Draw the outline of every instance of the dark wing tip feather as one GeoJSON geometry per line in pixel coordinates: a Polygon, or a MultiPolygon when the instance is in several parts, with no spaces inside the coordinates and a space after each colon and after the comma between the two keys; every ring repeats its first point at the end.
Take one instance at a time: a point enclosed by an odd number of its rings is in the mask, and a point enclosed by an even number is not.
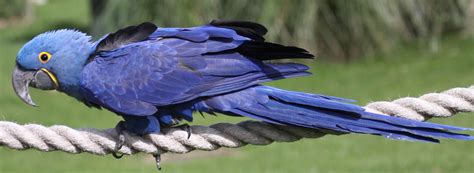
{"type": "Polygon", "coordinates": [[[266,40],[262,37],[269,31],[262,25],[257,23],[247,21],[227,20],[226,20],[215,19],[210,22],[210,25],[217,27],[219,27],[231,29],[235,31],[240,35],[247,37],[256,41],[262,41],[266,40]]]}
{"type": "Polygon", "coordinates": [[[248,41],[237,48],[236,51],[243,55],[261,60],[265,60],[286,59],[291,59],[295,58],[310,59],[314,58],[314,56],[306,50],[298,47],[290,46],[285,46],[278,44],[266,42],[248,41]]]}
{"type": "Polygon", "coordinates": [[[96,49],[96,52],[107,51],[115,49],[123,45],[135,42],[142,41],[148,38],[149,35],[156,31],[157,27],[153,23],[147,22],[145,22],[137,26],[129,26],[125,28],[121,29],[116,32],[109,35],[105,38],[101,40],[96,49]]]}

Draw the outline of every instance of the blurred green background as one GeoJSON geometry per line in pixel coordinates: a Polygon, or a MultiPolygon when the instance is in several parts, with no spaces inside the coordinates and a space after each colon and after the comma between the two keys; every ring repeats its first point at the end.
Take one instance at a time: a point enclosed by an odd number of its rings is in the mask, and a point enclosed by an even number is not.
{"type": "MultiPolygon", "coordinates": [[[[32,91],[33,98],[39,104],[39,108],[28,107],[15,96],[10,85],[10,76],[16,54],[23,44],[39,33],[60,28],[75,28],[91,34],[96,38],[105,33],[111,32],[121,27],[146,21],[152,21],[161,26],[185,27],[203,24],[214,18],[243,19],[260,22],[270,29],[267,38],[271,41],[305,47],[318,56],[317,60],[304,62],[312,67],[313,76],[291,79],[269,83],[270,85],[292,90],[325,94],[356,99],[361,106],[371,101],[394,99],[405,96],[417,96],[426,92],[440,91],[459,86],[470,86],[474,81],[474,41],[471,37],[473,26],[474,0],[361,0],[357,1],[329,0],[262,0],[258,1],[206,0],[199,1],[169,0],[140,0],[136,1],[118,0],[103,1],[95,0],[85,1],[63,0],[0,0],[0,120],[22,123],[36,123],[46,125],[62,124],[74,127],[112,128],[120,118],[109,112],[91,109],[60,93],[32,91]]],[[[441,144],[430,144],[388,140],[380,137],[365,135],[327,136],[316,140],[303,140],[292,143],[277,143],[264,147],[252,146],[236,149],[224,149],[214,152],[195,152],[183,155],[169,154],[164,155],[164,172],[330,172],[375,172],[399,172],[439,173],[474,172],[474,142],[443,140],[441,144]]],[[[70,155],[59,152],[17,151],[0,147],[0,173],[17,172],[76,172],[84,173],[155,172],[154,163],[149,155],[136,155],[117,160],[109,156],[98,156],[87,154],[70,155]]],[[[431,120],[438,123],[474,127],[474,114],[460,114],[453,118],[431,120]]],[[[217,122],[239,122],[242,118],[196,116],[196,121],[190,124],[211,124],[217,122]]]]}

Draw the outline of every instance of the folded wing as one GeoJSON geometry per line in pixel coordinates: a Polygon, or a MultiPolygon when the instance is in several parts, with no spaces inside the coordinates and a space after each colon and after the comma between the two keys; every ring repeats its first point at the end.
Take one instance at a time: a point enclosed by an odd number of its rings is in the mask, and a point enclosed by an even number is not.
{"type": "Polygon", "coordinates": [[[261,38],[265,34],[264,27],[258,24],[226,21],[227,22],[214,22],[208,25],[191,28],[158,28],[151,32],[152,27],[149,23],[121,30],[101,40],[98,44],[96,52],[84,69],[82,73],[81,89],[87,101],[107,108],[121,114],[142,116],[151,115],[157,111],[157,107],[186,102],[194,99],[236,91],[262,82],[303,75],[307,75],[307,67],[301,64],[287,63],[274,64],[262,61],[263,60],[286,58],[309,58],[313,56],[303,49],[264,42],[261,38]],[[281,50],[270,55],[261,50],[281,50]],[[143,33],[150,33],[145,37],[143,33]]]}

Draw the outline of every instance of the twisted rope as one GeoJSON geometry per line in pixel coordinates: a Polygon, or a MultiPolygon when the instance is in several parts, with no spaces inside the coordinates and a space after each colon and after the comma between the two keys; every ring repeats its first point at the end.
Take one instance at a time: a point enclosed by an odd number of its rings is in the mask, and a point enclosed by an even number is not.
{"type": "Polygon", "coordinates": [[[452,116],[460,112],[474,112],[474,86],[467,88],[453,88],[440,93],[431,93],[425,94],[417,98],[409,97],[401,98],[390,102],[384,101],[374,102],[369,104],[365,107],[368,111],[399,117],[420,121],[425,121],[433,117],[440,118],[444,118],[452,116]]]}
{"type": "MultiPolygon", "coordinates": [[[[189,139],[186,131],[179,128],[171,128],[163,129],[163,133],[138,136],[125,132],[126,143],[119,152],[128,155],[140,152],[152,154],[160,154],[168,152],[177,153],[187,153],[196,149],[208,151],[216,150],[221,147],[236,148],[249,144],[256,145],[267,145],[273,142],[291,142],[306,138],[318,138],[328,134],[335,134],[333,132],[278,125],[254,121],[244,121],[236,124],[220,123],[209,126],[191,126],[192,134],[189,139]]],[[[30,149],[36,149],[40,151],[63,151],[69,153],[80,153],[85,152],[100,155],[111,154],[115,146],[118,136],[115,129],[98,130],[94,129],[73,129],[66,126],[57,125],[48,127],[35,124],[19,125],[12,122],[0,121],[0,146],[21,150],[30,149]]],[[[449,117],[459,112],[474,112],[474,85],[469,88],[455,88],[439,93],[430,93],[417,98],[408,97],[389,102],[384,101],[371,103],[366,106],[368,111],[374,112],[421,121],[434,117],[449,117]]]]}

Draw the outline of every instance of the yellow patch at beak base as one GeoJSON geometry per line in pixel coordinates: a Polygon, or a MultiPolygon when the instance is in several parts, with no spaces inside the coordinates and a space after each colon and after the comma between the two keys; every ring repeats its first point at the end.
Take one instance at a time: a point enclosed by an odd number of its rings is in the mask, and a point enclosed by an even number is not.
{"type": "Polygon", "coordinates": [[[59,87],[59,83],[56,77],[53,73],[48,70],[44,68],[39,69],[44,72],[49,76],[53,83],[55,88],[58,89],[59,87]]]}

